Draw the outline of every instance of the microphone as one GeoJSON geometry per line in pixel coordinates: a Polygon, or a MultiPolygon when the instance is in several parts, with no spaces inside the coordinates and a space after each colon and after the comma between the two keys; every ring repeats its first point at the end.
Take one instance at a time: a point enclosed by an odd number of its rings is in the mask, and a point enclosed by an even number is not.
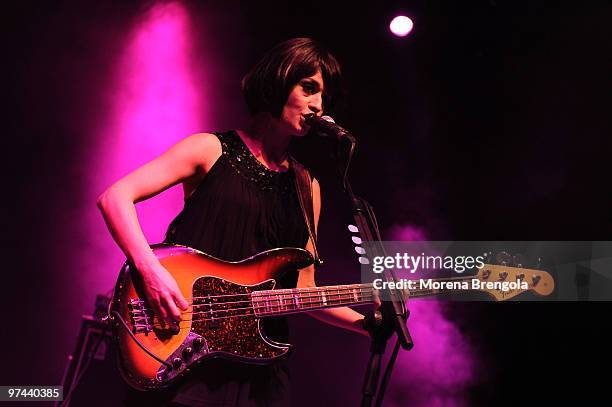
{"type": "Polygon", "coordinates": [[[329,116],[322,116],[320,117],[315,114],[307,114],[309,115],[304,115],[305,121],[307,125],[312,127],[315,132],[321,135],[333,137],[339,139],[347,138],[353,140],[353,136],[346,130],[340,126],[335,123],[333,119],[329,116]]]}

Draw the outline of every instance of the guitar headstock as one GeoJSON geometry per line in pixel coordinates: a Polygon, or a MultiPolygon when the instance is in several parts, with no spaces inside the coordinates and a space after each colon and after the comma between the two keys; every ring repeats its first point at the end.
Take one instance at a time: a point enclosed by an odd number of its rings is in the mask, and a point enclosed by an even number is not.
{"type": "Polygon", "coordinates": [[[540,296],[546,296],[551,294],[554,290],[555,285],[553,277],[547,272],[542,270],[517,267],[502,264],[498,265],[486,264],[480,268],[474,278],[480,281],[480,291],[485,292],[490,295],[497,301],[507,300],[516,296],[524,292],[531,291],[540,296]]]}

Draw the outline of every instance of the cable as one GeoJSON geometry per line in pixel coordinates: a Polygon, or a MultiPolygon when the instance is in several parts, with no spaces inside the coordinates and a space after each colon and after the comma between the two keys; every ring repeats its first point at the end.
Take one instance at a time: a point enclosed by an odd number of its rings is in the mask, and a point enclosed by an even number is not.
{"type": "Polygon", "coordinates": [[[127,324],[116,310],[110,312],[115,315],[119,320],[122,324],[124,328],[137,345],[151,357],[160,363],[164,365],[169,369],[172,369],[172,365],[163,360],[148,350],[135,336],[131,331],[131,330],[127,324]]]}

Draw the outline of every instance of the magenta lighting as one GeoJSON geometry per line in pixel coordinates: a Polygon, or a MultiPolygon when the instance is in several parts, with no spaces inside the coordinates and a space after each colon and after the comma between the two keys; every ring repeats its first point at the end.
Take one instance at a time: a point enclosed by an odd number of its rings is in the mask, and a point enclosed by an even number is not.
{"type": "MultiPolygon", "coordinates": [[[[93,251],[83,260],[92,274],[103,277],[110,287],[113,274],[124,260],[124,256],[113,242],[95,205],[95,197],[117,180],[167,150],[172,144],[202,128],[202,120],[205,115],[205,107],[201,102],[202,89],[197,86],[197,71],[191,57],[194,51],[188,11],[180,2],[159,2],[153,4],[136,19],[125,38],[125,44],[114,62],[114,73],[108,82],[104,84],[104,95],[110,108],[103,120],[96,124],[99,137],[92,150],[90,191],[87,199],[91,202],[89,222],[93,251]]],[[[139,203],[137,209],[143,230],[149,242],[156,243],[163,240],[165,229],[172,219],[182,209],[183,195],[180,186],[165,192],[155,199],[139,203]]]]}
{"type": "Polygon", "coordinates": [[[411,19],[406,16],[401,15],[394,17],[389,26],[390,29],[393,34],[399,37],[403,37],[409,34],[413,27],[413,23],[411,19]]]}
{"type": "MultiPolygon", "coordinates": [[[[188,13],[180,2],[161,2],[153,5],[135,25],[118,66],[116,81],[115,128],[106,137],[116,137],[115,148],[106,155],[106,184],[112,182],[145,162],[161,154],[177,141],[199,129],[202,107],[199,102],[199,91],[194,85],[194,74],[190,57],[192,50],[188,13]]],[[[153,242],[162,241],[165,228],[173,216],[179,211],[183,201],[179,187],[153,201],[142,203],[137,206],[145,235],[153,242]]]]}

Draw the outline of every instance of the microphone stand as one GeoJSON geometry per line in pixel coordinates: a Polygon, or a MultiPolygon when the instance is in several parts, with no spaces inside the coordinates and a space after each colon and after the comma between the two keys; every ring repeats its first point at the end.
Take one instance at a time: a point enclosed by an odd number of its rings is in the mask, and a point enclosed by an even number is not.
{"type": "MultiPolygon", "coordinates": [[[[370,350],[371,354],[367,367],[362,392],[362,407],[371,406],[378,387],[380,368],[387,342],[393,333],[397,333],[397,340],[393,354],[388,364],[383,381],[377,395],[376,407],[381,405],[387,383],[400,346],[407,351],[413,348],[413,342],[406,324],[409,313],[406,308],[401,290],[389,289],[385,293],[387,298],[382,298],[380,312],[366,316],[364,326],[370,333],[372,340],[370,350]]],[[[357,144],[353,135],[347,134],[338,139],[338,168],[342,178],[342,188],[348,196],[352,207],[352,214],[362,240],[370,243],[368,257],[386,256],[376,218],[372,207],[368,202],[354,194],[348,178],[348,169],[357,144]],[[350,143],[349,149],[343,149],[341,145],[350,143]]],[[[383,281],[392,282],[397,281],[394,271],[385,269],[380,276],[383,281]]]]}

